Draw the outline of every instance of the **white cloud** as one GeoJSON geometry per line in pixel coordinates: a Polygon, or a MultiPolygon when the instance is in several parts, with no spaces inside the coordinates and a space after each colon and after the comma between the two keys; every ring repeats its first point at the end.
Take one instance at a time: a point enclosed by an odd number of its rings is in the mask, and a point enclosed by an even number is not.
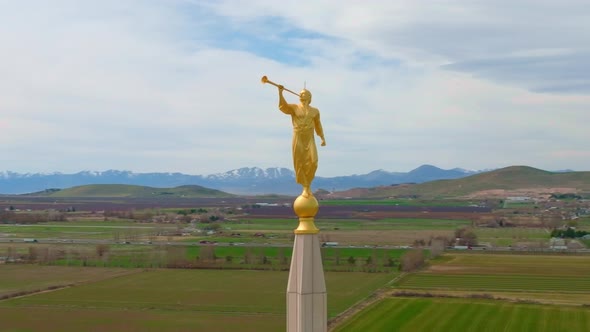
{"type": "Polygon", "coordinates": [[[388,6],[385,2],[298,2],[250,1],[247,6],[237,1],[54,1],[50,2],[26,1],[0,4],[0,19],[7,28],[0,31],[0,169],[24,172],[123,169],[138,171],[177,171],[194,174],[209,174],[244,166],[291,167],[291,120],[277,110],[276,88],[259,83],[263,74],[297,92],[305,82],[314,95],[312,103],[320,109],[328,146],[321,148],[318,175],[329,176],[368,172],[375,169],[405,171],[424,163],[445,167],[490,168],[519,163],[549,169],[590,169],[587,127],[590,102],[582,75],[588,27],[578,2],[555,7],[550,3],[529,3],[455,2],[421,4],[400,1],[388,6]],[[545,70],[537,66],[548,61],[554,64],[545,70]]]}

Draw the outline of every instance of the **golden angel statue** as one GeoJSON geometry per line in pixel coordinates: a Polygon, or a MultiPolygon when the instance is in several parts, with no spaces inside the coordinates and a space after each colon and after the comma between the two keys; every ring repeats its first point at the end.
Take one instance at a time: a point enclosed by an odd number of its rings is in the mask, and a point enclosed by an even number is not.
{"type": "Polygon", "coordinates": [[[288,104],[283,95],[285,88],[281,85],[277,85],[279,92],[279,107],[280,111],[291,116],[293,127],[292,149],[294,168],[297,182],[303,186],[303,191],[301,195],[305,197],[313,196],[310,187],[313,180],[318,166],[318,155],[315,140],[314,132],[320,137],[322,146],[326,146],[322,125],[320,119],[320,113],[317,108],[310,106],[312,96],[309,90],[303,89],[299,95],[300,104],[288,104]]]}

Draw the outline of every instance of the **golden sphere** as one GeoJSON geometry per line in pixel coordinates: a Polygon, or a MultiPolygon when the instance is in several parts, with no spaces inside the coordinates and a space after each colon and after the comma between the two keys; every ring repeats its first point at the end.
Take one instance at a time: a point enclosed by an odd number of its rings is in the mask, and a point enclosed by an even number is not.
{"type": "Polygon", "coordinates": [[[317,213],[319,209],[319,204],[316,198],[311,195],[307,197],[301,195],[294,201],[293,208],[297,216],[301,218],[314,217],[317,213]]]}

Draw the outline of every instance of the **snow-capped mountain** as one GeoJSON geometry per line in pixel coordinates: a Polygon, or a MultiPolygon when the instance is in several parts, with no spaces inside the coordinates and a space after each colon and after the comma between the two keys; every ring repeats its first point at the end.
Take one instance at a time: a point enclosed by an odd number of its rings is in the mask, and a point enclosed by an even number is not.
{"type": "MultiPolygon", "coordinates": [[[[300,193],[301,187],[294,181],[295,175],[292,170],[285,168],[271,168],[245,167],[226,172],[208,175],[190,175],[179,173],[135,173],[130,171],[110,170],[100,172],[87,170],[72,174],[54,173],[28,173],[24,174],[10,171],[0,172],[0,194],[21,194],[41,191],[52,188],[66,188],[89,184],[126,184],[159,187],[174,187],[184,185],[198,185],[231,193],[248,195],[267,194],[283,194],[294,195],[300,193]]],[[[329,190],[344,190],[356,187],[371,187],[403,183],[418,183],[440,179],[454,179],[478,173],[474,171],[466,171],[459,169],[444,170],[430,165],[423,165],[409,172],[390,172],[383,170],[376,170],[366,174],[334,177],[316,177],[313,184],[314,189],[322,188],[329,190]]]]}
{"type": "Polygon", "coordinates": [[[286,168],[271,168],[263,169],[256,167],[244,167],[223,173],[219,173],[206,176],[207,179],[225,181],[237,180],[250,179],[269,179],[294,178],[294,172],[286,168]]]}

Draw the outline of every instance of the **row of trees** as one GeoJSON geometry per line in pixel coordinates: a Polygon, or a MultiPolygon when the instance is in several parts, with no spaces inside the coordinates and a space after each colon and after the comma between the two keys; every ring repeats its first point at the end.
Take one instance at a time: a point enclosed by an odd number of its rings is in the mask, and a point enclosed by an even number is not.
{"type": "Polygon", "coordinates": [[[449,238],[445,236],[440,236],[432,237],[427,241],[423,239],[418,239],[414,241],[413,246],[416,247],[423,247],[428,246],[431,248],[432,256],[436,257],[442,253],[447,246],[459,245],[460,246],[474,246],[478,244],[477,236],[473,229],[465,227],[463,228],[455,229],[454,238],[449,238]]]}
{"type": "Polygon", "coordinates": [[[0,211],[0,223],[9,223],[30,224],[34,224],[43,222],[56,221],[66,221],[67,219],[65,213],[57,211],[52,211],[36,212],[28,213],[9,211],[0,211]]]}
{"type": "MultiPolygon", "coordinates": [[[[289,268],[290,259],[285,248],[278,248],[275,256],[269,256],[260,248],[245,247],[244,255],[219,257],[216,253],[216,246],[205,246],[199,247],[198,257],[189,259],[186,247],[172,246],[162,246],[154,247],[150,250],[141,249],[120,251],[114,250],[108,244],[100,244],[93,247],[44,246],[38,245],[30,246],[27,252],[17,251],[15,247],[8,247],[6,251],[0,255],[5,257],[8,262],[15,262],[85,266],[139,267],[178,268],[241,268],[274,269],[284,270],[289,268]]],[[[382,271],[389,271],[394,268],[409,270],[422,266],[424,259],[423,250],[415,250],[400,259],[396,259],[379,250],[375,249],[369,256],[356,256],[341,257],[340,250],[335,250],[329,258],[325,250],[322,254],[324,265],[328,270],[377,272],[382,271]]]]}
{"type": "Polygon", "coordinates": [[[223,221],[225,218],[225,212],[215,209],[208,210],[201,208],[196,208],[192,209],[185,209],[174,212],[168,212],[157,210],[143,210],[139,211],[133,210],[126,210],[120,211],[118,210],[106,211],[103,214],[106,221],[110,218],[128,219],[140,222],[178,223],[187,224],[193,222],[208,223],[218,221],[223,221]]]}
{"type": "Polygon", "coordinates": [[[569,227],[565,230],[561,229],[554,229],[551,233],[551,237],[564,238],[579,238],[584,236],[590,234],[590,232],[580,230],[576,230],[573,228],[569,227]]]}

